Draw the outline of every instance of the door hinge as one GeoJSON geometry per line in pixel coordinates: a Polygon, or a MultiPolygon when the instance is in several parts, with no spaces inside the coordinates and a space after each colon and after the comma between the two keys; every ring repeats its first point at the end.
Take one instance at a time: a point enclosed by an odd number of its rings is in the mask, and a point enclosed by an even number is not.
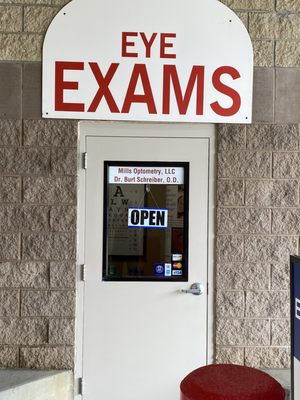
{"type": "Polygon", "coordinates": [[[85,153],[82,153],[82,167],[83,169],[87,169],[87,152],[83,152],[85,153]]]}
{"type": "Polygon", "coordinates": [[[78,394],[83,396],[84,388],[84,381],[82,377],[80,378],[78,378],[78,394]]]}
{"type": "Polygon", "coordinates": [[[86,266],[85,264],[81,264],[80,267],[80,279],[81,281],[85,281],[86,277],[86,266]]]}

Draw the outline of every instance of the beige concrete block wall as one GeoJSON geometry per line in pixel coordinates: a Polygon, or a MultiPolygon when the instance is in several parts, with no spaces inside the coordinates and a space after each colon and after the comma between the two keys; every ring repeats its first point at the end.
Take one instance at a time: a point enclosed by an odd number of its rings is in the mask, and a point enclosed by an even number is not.
{"type": "MultiPolygon", "coordinates": [[[[216,362],[232,362],[260,367],[284,367],[289,366],[288,253],[298,253],[300,209],[299,204],[300,161],[299,135],[300,111],[300,2],[293,0],[223,0],[227,5],[236,11],[248,29],[253,41],[255,62],[254,101],[254,124],[249,126],[221,126],[218,135],[217,220],[216,261],[216,330],[215,334],[216,362]]],[[[77,125],[75,121],[42,121],[41,116],[41,47],[45,32],[52,18],[67,1],[63,0],[0,0],[0,288],[0,367],[73,368],[75,279],[76,185],[76,151],[77,125]]]]}
{"type": "Polygon", "coordinates": [[[256,66],[263,67],[300,67],[300,3],[296,0],[225,0],[221,1],[238,13],[241,17],[250,34],[253,43],[254,51],[254,62],[256,66]]]}
{"type": "Polygon", "coordinates": [[[72,122],[4,119],[0,119],[1,154],[0,177],[1,194],[0,200],[0,367],[47,368],[73,368],[75,296],[76,224],[76,124],[72,122]]]}
{"type": "Polygon", "coordinates": [[[224,0],[223,2],[243,16],[243,21],[250,34],[254,49],[255,77],[254,124],[247,126],[220,126],[218,137],[217,218],[216,273],[216,362],[232,362],[257,367],[283,368],[290,366],[289,291],[289,255],[299,253],[299,202],[300,154],[299,150],[300,94],[300,2],[292,0],[224,0]]]}
{"type": "Polygon", "coordinates": [[[285,125],[261,124],[254,124],[249,126],[238,126],[222,125],[219,130],[218,157],[217,214],[216,314],[216,361],[221,362],[236,362],[256,367],[284,368],[289,366],[289,254],[298,254],[300,233],[299,183],[300,175],[299,163],[300,157],[299,147],[300,133],[298,124],[285,125]]]}

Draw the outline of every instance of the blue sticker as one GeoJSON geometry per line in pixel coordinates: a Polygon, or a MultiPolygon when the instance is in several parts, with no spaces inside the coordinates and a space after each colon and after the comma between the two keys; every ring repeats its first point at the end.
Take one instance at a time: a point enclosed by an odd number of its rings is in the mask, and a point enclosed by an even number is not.
{"type": "Polygon", "coordinates": [[[159,276],[163,276],[164,275],[165,267],[164,269],[164,264],[155,264],[154,267],[154,271],[155,275],[159,276]]]}
{"type": "Polygon", "coordinates": [[[165,274],[166,278],[167,276],[171,276],[171,264],[169,263],[165,263],[165,274]]]}

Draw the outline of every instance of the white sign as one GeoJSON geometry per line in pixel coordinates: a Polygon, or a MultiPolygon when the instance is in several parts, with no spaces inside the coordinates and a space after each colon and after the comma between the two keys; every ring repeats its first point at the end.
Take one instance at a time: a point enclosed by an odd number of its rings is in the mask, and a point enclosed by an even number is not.
{"type": "Polygon", "coordinates": [[[73,0],[60,11],[51,23],[45,38],[43,52],[43,118],[64,118],[113,120],[250,123],[252,110],[253,52],[248,32],[236,14],[217,0],[174,0],[170,2],[158,0],[145,1],[137,0],[73,0]]]}
{"type": "Polygon", "coordinates": [[[127,186],[122,188],[118,185],[109,185],[108,188],[107,221],[108,251],[108,256],[114,255],[133,256],[143,255],[144,237],[142,232],[138,230],[129,230],[127,227],[127,219],[128,205],[135,206],[141,206],[141,201],[144,197],[144,188],[141,186],[127,186]]]}
{"type": "Polygon", "coordinates": [[[146,208],[136,208],[128,207],[128,227],[137,228],[158,228],[163,229],[167,228],[168,224],[168,209],[146,208]]]}
{"type": "Polygon", "coordinates": [[[184,183],[184,167],[154,167],[132,166],[110,166],[108,172],[108,182],[112,184],[161,184],[176,185],[184,183]]]}

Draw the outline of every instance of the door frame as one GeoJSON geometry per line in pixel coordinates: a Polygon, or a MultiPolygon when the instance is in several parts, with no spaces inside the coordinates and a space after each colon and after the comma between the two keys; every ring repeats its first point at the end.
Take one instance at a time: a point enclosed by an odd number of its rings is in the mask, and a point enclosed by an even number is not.
{"type": "MultiPolygon", "coordinates": [[[[128,122],[80,121],[78,125],[78,140],[77,187],[77,252],[76,275],[76,309],[75,332],[74,399],[81,400],[81,396],[83,355],[83,329],[84,295],[85,287],[82,267],[85,263],[85,251],[84,247],[85,239],[85,231],[84,227],[85,215],[85,162],[88,166],[88,158],[86,161],[84,155],[86,151],[86,141],[87,137],[154,137],[162,137],[152,128],[161,123],[128,122]]],[[[215,252],[214,250],[215,216],[215,188],[216,184],[215,171],[215,138],[216,124],[168,123],[162,123],[167,129],[164,130],[164,137],[197,138],[207,138],[209,141],[209,189],[208,212],[208,254],[207,273],[208,285],[206,293],[207,297],[207,363],[212,363],[214,355],[214,259],[215,252]]]]}

